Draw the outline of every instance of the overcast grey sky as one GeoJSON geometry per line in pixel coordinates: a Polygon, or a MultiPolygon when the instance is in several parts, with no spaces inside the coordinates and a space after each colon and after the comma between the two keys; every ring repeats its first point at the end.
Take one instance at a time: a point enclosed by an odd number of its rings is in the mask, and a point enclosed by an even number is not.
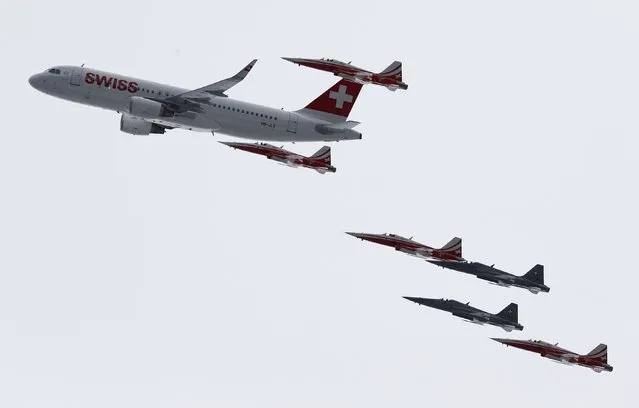
{"type": "MultiPolygon", "coordinates": [[[[587,407],[637,407],[637,230],[639,7],[636,1],[507,1],[191,2],[154,1],[151,7],[129,1],[94,2],[34,2],[6,0],[0,4],[0,47],[3,73],[0,226],[0,407],[385,407],[406,405],[536,407],[541,403],[587,407]],[[137,137],[121,133],[117,114],[55,99],[30,88],[27,77],[55,64],[78,64],[194,89],[232,75],[254,58],[260,59],[246,80],[229,92],[232,97],[289,109],[301,108],[337,80],[333,76],[279,60],[279,56],[339,58],[376,71],[401,58],[409,91],[392,93],[381,87],[365,86],[351,114],[364,140],[332,144],[336,175],[291,169],[216,143],[230,137],[174,131],[161,136],[137,137]],[[498,328],[476,326],[404,300],[400,296],[451,297],[494,312],[515,300],[525,332],[512,337],[544,339],[584,354],[601,342],[608,343],[613,373],[596,374],[584,368],[568,367],[488,340],[506,335],[498,328]],[[343,231],[396,232],[438,246],[456,235],[464,238],[464,256],[520,275],[537,263],[544,264],[550,293],[535,296],[517,288],[505,289],[345,235],[343,231]]],[[[321,144],[287,145],[298,153],[313,153],[321,144]]]]}

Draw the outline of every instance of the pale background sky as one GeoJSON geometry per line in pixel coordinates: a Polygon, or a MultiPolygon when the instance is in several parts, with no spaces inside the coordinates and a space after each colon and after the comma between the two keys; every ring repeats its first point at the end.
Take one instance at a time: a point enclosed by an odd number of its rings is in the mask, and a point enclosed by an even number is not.
{"type": "MultiPolygon", "coordinates": [[[[638,406],[637,251],[638,208],[639,4],[635,1],[476,1],[226,2],[154,1],[150,7],[129,1],[96,2],[35,2],[4,0],[0,5],[0,47],[3,73],[0,230],[0,407],[350,407],[445,406],[538,407],[540,403],[585,407],[638,406]],[[119,132],[118,114],[54,99],[29,87],[28,76],[57,64],[78,64],[194,89],[232,75],[254,58],[261,59],[244,82],[229,91],[232,97],[289,109],[301,108],[337,80],[332,75],[279,60],[279,56],[339,58],[376,71],[401,58],[409,91],[393,93],[370,85],[362,91],[350,118],[362,122],[363,140],[333,144],[333,161],[339,172],[322,176],[308,170],[288,168],[216,143],[231,137],[174,131],[161,136],[136,137],[119,132]],[[511,337],[544,339],[583,354],[605,341],[614,373],[596,374],[588,369],[564,366],[488,340],[507,335],[499,328],[475,326],[404,300],[400,296],[451,297],[495,313],[515,300],[525,329],[511,337]],[[504,289],[344,235],[343,231],[396,232],[439,247],[456,234],[464,238],[464,256],[520,274],[541,262],[552,292],[536,296],[517,288],[504,289]]],[[[286,145],[298,153],[314,153],[322,144],[286,145]]]]}

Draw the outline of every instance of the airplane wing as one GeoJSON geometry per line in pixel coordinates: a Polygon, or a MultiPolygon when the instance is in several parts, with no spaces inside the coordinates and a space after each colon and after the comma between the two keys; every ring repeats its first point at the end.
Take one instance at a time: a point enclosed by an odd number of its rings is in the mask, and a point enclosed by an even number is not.
{"type": "Polygon", "coordinates": [[[474,312],[469,312],[469,316],[470,315],[477,318],[484,318],[484,319],[489,317],[486,313],[482,312],[478,312],[472,311],[474,312]]]}
{"type": "Polygon", "coordinates": [[[251,62],[235,75],[231,77],[206,86],[164,99],[162,102],[170,105],[178,111],[190,111],[202,112],[200,104],[209,105],[211,102],[211,96],[226,97],[225,92],[240,82],[246,77],[257,61],[257,58],[251,62]]]}
{"type": "Polygon", "coordinates": [[[493,275],[488,275],[488,277],[496,279],[503,281],[512,282],[514,281],[514,277],[512,275],[500,274],[497,274],[493,275]]]}
{"type": "Polygon", "coordinates": [[[462,261],[446,259],[442,258],[438,256],[433,253],[434,252],[432,248],[428,247],[422,247],[424,248],[419,248],[415,250],[415,255],[420,258],[427,260],[441,261],[444,260],[447,262],[454,263],[462,262],[462,261]]]}
{"type": "Polygon", "coordinates": [[[575,359],[576,359],[580,356],[578,354],[571,352],[565,352],[560,355],[562,359],[570,360],[575,359]]]}

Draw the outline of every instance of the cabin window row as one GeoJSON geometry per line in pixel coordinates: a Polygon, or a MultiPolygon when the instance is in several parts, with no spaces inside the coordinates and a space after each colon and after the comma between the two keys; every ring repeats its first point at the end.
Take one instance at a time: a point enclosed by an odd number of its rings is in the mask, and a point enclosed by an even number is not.
{"type": "Polygon", "coordinates": [[[229,110],[235,112],[258,117],[262,117],[266,119],[275,120],[277,120],[277,117],[263,114],[258,114],[258,113],[245,110],[221,105],[217,104],[213,104],[213,107],[217,107],[221,109],[229,110]]]}
{"type": "MultiPolygon", "coordinates": [[[[157,93],[158,96],[164,96],[169,97],[174,95],[167,92],[165,92],[158,90],[157,93]]],[[[156,94],[156,91],[151,89],[143,88],[139,89],[143,92],[154,94],[156,94]]]]}

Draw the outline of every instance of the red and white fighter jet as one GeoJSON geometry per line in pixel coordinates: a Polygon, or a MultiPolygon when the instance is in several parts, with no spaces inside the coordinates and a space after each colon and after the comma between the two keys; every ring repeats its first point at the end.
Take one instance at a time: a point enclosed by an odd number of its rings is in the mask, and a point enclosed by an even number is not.
{"type": "Polygon", "coordinates": [[[363,233],[347,232],[347,234],[355,237],[364,240],[387,246],[393,247],[398,251],[427,260],[440,260],[466,262],[462,255],[462,242],[461,238],[455,237],[442,247],[438,249],[430,247],[413,240],[412,238],[406,238],[402,236],[394,234],[379,234],[363,233]]]}
{"type": "Polygon", "coordinates": [[[344,62],[334,59],[317,59],[295,58],[281,57],[285,60],[301,65],[320,70],[331,72],[335,75],[360,84],[368,84],[370,83],[383,86],[392,91],[399,89],[406,90],[409,86],[402,81],[402,63],[399,61],[395,61],[384,70],[378,73],[374,73],[344,62]]]}
{"type": "Polygon", "coordinates": [[[219,142],[235,149],[238,149],[265,156],[267,158],[291,167],[305,167],[315,170],[321,174],[328,172],[336,173],[336,168],[331,165],[331,150],[329,146],[324,146],[318,151],[310,157],[306,157],[266,143],[250,143],[228,142],[219,142]]]}
{"type": "Polygon", "coordinates": [[[613,371],[613,367],[607,364],[607,344],[600,344],[589,353],[585,355],[582,355],[569,351],[557,346],[540,340],[522,340],[495,338],[491,339],[506,345],[537,353],[544,357],[563,364],[572,365],[578,365],[590,368],[596,372],[608,371],[609,372],[613,371]]]}

